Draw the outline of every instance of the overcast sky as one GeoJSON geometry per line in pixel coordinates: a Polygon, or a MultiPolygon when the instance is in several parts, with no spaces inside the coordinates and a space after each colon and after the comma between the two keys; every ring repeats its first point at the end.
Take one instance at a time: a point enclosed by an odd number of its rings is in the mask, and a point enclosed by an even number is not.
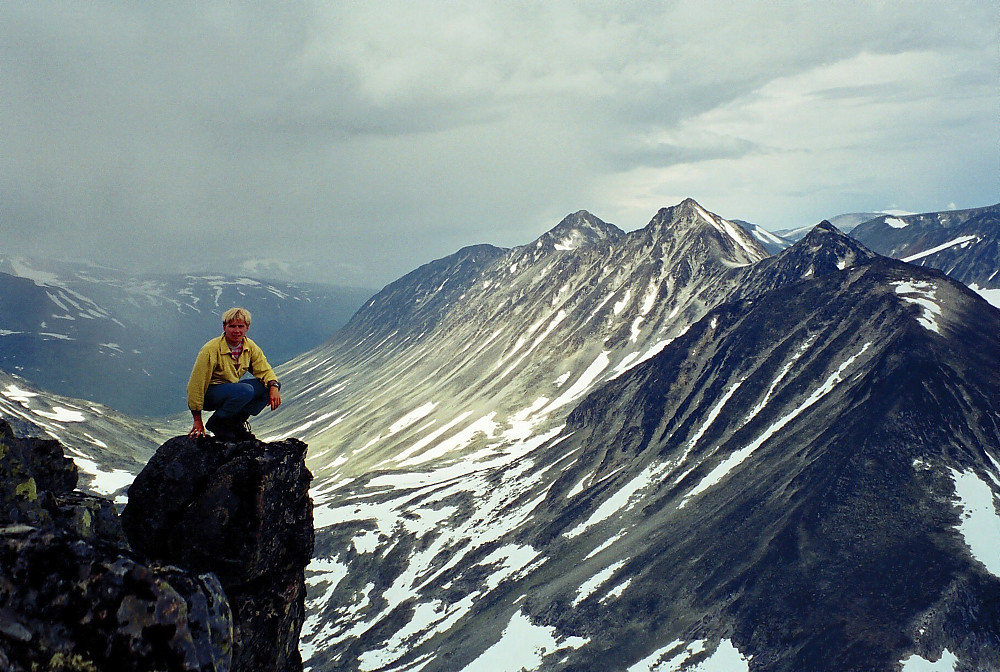
{"type": "Polygon", "coordinates": [[[1000,24],[996,0],[761,2],[472,2],[59,2],[4,0],[0,8],[0,254],[70,256],[133,269],[240,272],[238,260],[250,257],[285,261],[300,278],[378,288],[422,264],[478,242],[508,247],[527,243],[581,208],[628,231],[644,227],[657,211],[690,196],[725,218],[750,220],[772,230],[808,225],[841,213],[894,209],[918,212],[986,206],[1000,201],[1000,24]]]}

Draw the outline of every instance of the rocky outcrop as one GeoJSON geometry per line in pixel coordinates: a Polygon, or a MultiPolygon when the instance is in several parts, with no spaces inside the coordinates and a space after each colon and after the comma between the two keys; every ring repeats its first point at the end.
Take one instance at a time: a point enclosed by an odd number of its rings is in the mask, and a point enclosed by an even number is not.
{"type": "Polygon", "coordinates": [[[271,443],[256,441],[226,443],[177,437],[163,444],[131,486],[121,523],[134,550],[157,562],[182,567],[194,573],[210,573],[217,576],[233,610],[234,620],[233,670],[250,672],[259,670],[296,671],[303,669],[297,643],[304,618],[304,571],[313,553],[312,504],[308,492],[312,476],[304,462],[307,445],[294,439],[271,443]]]}
{"type": "Polygon", "coordinates": [[[112,502],[77,491],[77,469],[56,440],[15,438],[8,424],[0,419],[0,668],[3,672],[37,670],[116,671],[165,670],[220,672],[230,669],[232,642],[232,615],[218,579],[210,573],[193,573],[173,567],[147,564],[127,547],[112,502]]]}
{"type": "Polygon", "coordinates": [[[180,437],[163,444],[130,488],[128,505],[120,518],[111,501],[77,491],[78,469],[57,440],[16,438],[8,424],[0,419],[0,672],[69,671],[256,672],[260,670],[301,671],[298,640],[304,617],[304,571],[313,550],[312,504],[308,494],[311,476],[304,463],[306,445],[299,441],[225,443],[180,437]]]}

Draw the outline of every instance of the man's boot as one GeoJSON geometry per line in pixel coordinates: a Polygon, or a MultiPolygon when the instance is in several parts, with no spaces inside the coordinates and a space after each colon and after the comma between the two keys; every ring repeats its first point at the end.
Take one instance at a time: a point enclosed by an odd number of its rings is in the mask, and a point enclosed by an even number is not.
{"type": "Polygon", "coordinates": [[[255,440],[256,436],[252,433],[248,415],[244,416],[236,416],[234,420],[233,431],[235,435],[235,440],[240,441],[255,440]]]}
{"type": "Polygon", "coordinates": [[[223,441],[233,441],[237,440],[237,436],[232,424],[232,418],[228,422],[225,418],[220,418],[217,414],[213,414],[205,424],[205,428],[213,433],[216,439],[223,441]]]}

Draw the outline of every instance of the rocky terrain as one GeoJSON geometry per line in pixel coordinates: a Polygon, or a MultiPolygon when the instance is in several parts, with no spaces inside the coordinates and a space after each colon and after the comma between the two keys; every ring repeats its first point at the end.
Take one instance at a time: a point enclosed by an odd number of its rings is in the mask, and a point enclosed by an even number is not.
{"type": "Polygon", "coordinates": [[[941,270],[953,278],[992,298],[994,305],[1000,304],[1000,204],[987,207],[955,211],[899,216],[884,215],[861,224],[852,231],[852,236],[877,253],[903,260],[916,265],[941,270]]]}
{"type": "Polygon", "coordinates": [[[252,442],[237,446],[180,439],[163,445],[143,472],[121,520],[112,501],[77,490],[78,469],[55,439],[17,438],[7,423],[0,421],[0,668],[6,672],[58,670],[83,672],[149,670],[210,672],[302,669],[296,642],[303,619],[303,570],[312,552],[312,514],[308,491],[310,476],[303,463],[305,445],[294,441],[270,445],[252,442]],[[171,496],[163,496],[163,484],[169,484],[171,496]],[[169,462],[168,474],[156,469],[169,462]],[[143,512],[138,526],[135,511],[143,512]]]}
{"type": "Polygon", "coordinates": [[[218,578],[234,617],[233,671],[271,670],[289,672],[302,669],[298,646],[304,615],[305,584],[304,571],[312,556],[314,538],[309,488],[312,476],[304,464],[306,445],[293,439],[271,444],[255,441],[228,443],[179,437],[164,443],[129,488],[129,502],[122,514],[122,523],[130,545],[144,557],[161,564],[180,566],[197,573],[210,573],[218,578]]]}

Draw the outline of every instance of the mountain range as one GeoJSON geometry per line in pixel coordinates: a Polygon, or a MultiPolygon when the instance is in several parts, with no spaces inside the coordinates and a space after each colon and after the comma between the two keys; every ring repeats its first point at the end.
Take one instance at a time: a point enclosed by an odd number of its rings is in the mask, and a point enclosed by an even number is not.
{"type": "Polygon", "coordinates": [[[187,409],[183,393],[192,362],[176,360],[179,352],[193,355],[209,338],[221,334],[220,313],[233,305],[243,305],[257,314],[252,336],[268,344],[267,353],[273,364],[280,363],[323,342],[344,323],[370,294],[370,290],[266,281],[241,276],[133,275],[115,269],[79,263],[0,256],[0,369],[23,376],[44,389],[63,395],[91,399],[137,416],[163,416],[187,409]]]}
{"type": "Polygon", "coordinates": [[[627,234],[581,211],[532,243],[512,250],[472,248],[414,271],[369,301],[334,340],[281,370],[293,401],[261,425],[271,437],[301,436],[309,443],[316,480],[317,549],[303,652],[312,669],[407,670],[688,670],[711,659],[723,669],[809,670],[896,669],[904,662],[955,656],[969,669],[998,668],[996,535],[981,540],[964,521],[978,515],[995,531],[1000,439],[998,312],[970,290],[946,277],[877,255],[825,223],[783,253],[769,257],[744,230],[687,201],[658,213],[646,228],[627,234]]]}
{"type": "MultiPolygon", "coordinates": [[[[527,245],[511,249],[476,245],[416,269],[370,298],[332,339],[279,367],[285,404],[255,423],[261,439],[299,438],[309,443],[317,531],[301,650],[308,670],[484,670],[1000,670],[1000,397],[1000,311],[945,272],[884,257],[826,222],[773,256],[746,229],[688,200],[661,211],[642,229],[628,234],[582,210],[527,245]]],[[[0,409],[72,444],[85,439],[97,476],[112,468],[97,442],[115,447],[115,414],[71,400],[53,402],[18,378],[3,378],[0,409]]],[[[180,423],[145,432],[150,443],[179,429],[180,423]]],[[[136,463],[149,453],[145,443],[130,450],[136,463]]]]}
{"type": "Polygon", "coordinates": [[[943,270],[951,277],[977,290],[1000,290],[1000,204],[982,208],[905,216],[892,216],[884,215],[861,224],[853,230],[852,235],[875,252],[921,266],[943,270]]]}

